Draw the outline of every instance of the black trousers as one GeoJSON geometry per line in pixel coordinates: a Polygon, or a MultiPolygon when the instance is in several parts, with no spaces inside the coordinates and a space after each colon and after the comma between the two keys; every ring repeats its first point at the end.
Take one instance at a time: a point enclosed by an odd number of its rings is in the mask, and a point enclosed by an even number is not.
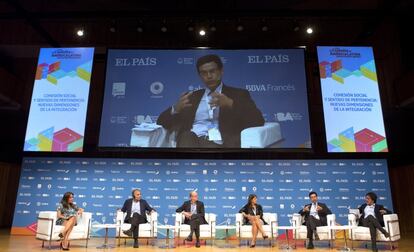
{"type": "Polygon", "coordinates": [[[364,227],[368,227],[370,231],[370,233],[372,245],[373,248],[376,248],[376,231],[377,229],[381,231],[384,235],[386,232],[386,231],[381,225],[378,220],[371,215],[370,215],[362,219],[362,224],[364,227]]]}
{"type": "Polygon", "coordinates": [[[313,239],[313,233],[316,232],[316,227],[321,226],[323,225],[322,221],[318,219],[313,216],[310,215],[307,219],[306,221],[307,231],[307,238],[311,240],[313,239]]]}
{"type": "Polygon", "coordinates": [[[188,236],[192,237],[193,233],[195,233],[196,240],[199,241],[200,235],[200,226],[201,222],[197,215],[193,216],[192,217],[189,221],[190,221],[190,235],[188,236]]]}
{"type": "Polygon", "coordinates": [[[127,221],[131,224],[131,228],[130,230],[132,231],[134,240],[135,239],[138,239],[139,233],[139,225],[147,222],[146,218],[143,216],[137,213],[132,214],[134,215],[127,221]]]}
{"type": "Polygon", "coordinates": [[[177,141],[177,147],[190,148],[196,148],[200,147],[205,148],[216,148],[221,147],[223,146],[212,141],[209,141],[208,138],[204,137],[198,137],[194,132],[190,131],[186,131],[179,134],[177,141]]]}

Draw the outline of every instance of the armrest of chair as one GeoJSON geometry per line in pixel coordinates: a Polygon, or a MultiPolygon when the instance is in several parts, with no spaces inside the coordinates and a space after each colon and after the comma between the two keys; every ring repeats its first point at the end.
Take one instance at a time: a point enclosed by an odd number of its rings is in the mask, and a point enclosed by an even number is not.
{"type": "Polygon", "coordinates": [[[157,232],[158,218],[158,213],[154,211],[149,214],[148,215],[148,221],[150,222],[152,235],[151,236],[155,237],[157,232]]]}
{"type": "Polygon", "coordinates": [[[211,237],[213,237],[215,233],[216,219],[217,215],[213,213],[208,213],[208,219],[210,227],[210,231],[211,237]]]}
{"type": "Polygon", "coordinates": [[[383,216],[384,220],[385,229],[390,233],[390,237],[398,236],[400,235],[399,222],[398,215],[396,214],[387,214],[383,216]]]}
{"type": "Polygon", "coordinates": [[[275,231],[277,231],[277,227],[278,223],[277,220],[274,220],[270,222],[271,230],[271,237],[274,238],[275,236],[275,231]]]}
{"type": "Polygon", "coordinates": [[[236,213],[235,216],[236,232],[238,237],[240,237],[241,229],[241,227],[243,223],[243,215],[240,213],[236,213]]]}
{"type": "Polygon", "coordinates": [[[279,123],[273,122],[269,122],[271,123],[266,123],[262,126],[248,128],[244,129],[241,133],[241,148],[263,148],[268,146],[282,139],[281,129],[279,123]]]}
{"type": "Polygon", "coordinates": [[[351,213],[349,214],[348,215],[348,221],[349,225],[354,226],[358,226],[358,219],[356,215],[351,213]]]}
{"type": "Polygon", "coordinates": [[[117,210],[116,213],[116,222],[117,224],[121,224],[121,226],[124,222],[125,216],[126,213],[123,212],[119,210],[117,210]]]}
{"type": "Polygon", "coordinates": [[[176,213],[175,224],[175,232],[178,232],[178,235],[179,237],[180,227],[182,223],[182,219],[183,215],[182,213],[176,213]]]}
{"type": "Polygon", "coordinates": [[[85,225],[85,226],[89,225],[90,221],[92,218],[92,213],[90,212],[83,212],[82,215],[78,215],[77,217],[77,221],[78,225],[85,225]]]}
{"type": "Polygon", "coordinates": [[[37,227],[36,234],[50,236],[52,235],[53,231],[57,218],[57,212],[55,211],[40,211],[37,220],[37,227]]]}
{"type": "Polygon", "coordinates": [[[155,123],[142,123],[131,129],[131,133],[130,146],[145,147],[167,147],[165,146],[169,140],[169,136],[170,134],[168,130],[155,123]]]}
{"type": "Polygon", "coordinates": [[[302,220],[303,220],[302,216],[298,213],[294,213],[292,216],[292,225],[296,227],[297,227],[301,226],[303,222],[302,220]]]}
{"type": "Polygon", "coordinates": [[[334,214],[328,214],[327,217],[327,226],[335,226],[336,224],[336,215],[334,214]]]}

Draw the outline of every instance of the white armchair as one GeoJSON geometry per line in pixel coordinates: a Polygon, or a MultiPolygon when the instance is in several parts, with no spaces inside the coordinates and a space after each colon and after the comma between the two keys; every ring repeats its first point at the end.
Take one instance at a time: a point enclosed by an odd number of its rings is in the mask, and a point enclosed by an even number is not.
{"type": "MultiPolygon", "coordinates": [[[[51,241],[60,241],[59,233],[63,232],[64,226],[60,225],[56,225],[57,215],[57,211],[41,211],[38,216],[37,223],[36,239],[41,240],[42,242],[42,247],[44,247],[44,242],[47,241],[49,242],[49,250],[51,247],[51,241]]],[[[92,213],[84,212],[77,217],[77,225],[73,227],[71,234],[70,232],[69,240],[86,240],[86,248],[88,245],[88,241],[90,237],[91,221],[92,217],[92,213]]]]}
{"type": "MultiPolygon", "coordinates": [[[[147,218],[148,222],[139,225],[139,230],[138,237],[141,238],[146,238],[147,240],[147,245],[149,241],[149,239],[153,239],[157,237],[157,227],[158,223],[157,218],[158,218],[158,214],[157,212],[153,212],[151,213],[147,213],[147,218]]],[[[126,239],[131,237],[124,234],[123,231],[127,231],[131,228],[131,224],[125,223],[124,222],[124,218],[125,220],[126,213],[125,213],[121,211],[117,211],[116,214],[116,223],[121,225],[121,227],[116,229],[116,236],[118,239],[118,247],[120,244],[120,239],[123,238],[124,240],[124,244],[126,243],[126,239]]]]}
{"type": "Polygon", "coordinates": [[[282,136],[280,126],[280,124],[276,122],[265,123],[263,126],[253,127],[245,129],[241,132],[241,148],[264,148],[269,146],[281,140],[282,136]]]}
{"type": "MultiPolygon", "coordinates": [[[[168,131],[161,126],[154,123],[144,123],[131,129],[131,133],[130,146],[137,147],[159,147],[176,148],[176,131],[168,131]]],[[[245,129],[241,132],[241,148],[265,148],[283,139],[282,138],[280,124],[276,122],[270,122],[263,125],[264,126],[253,127],[245,129]]]]}
{"type": "MultiPolygon", "coordinates": [[[[200,225],[200,239],[208,239],[213,240],[215,237],[216,215],[217,214],[209,213],[205,213],[205,218],[208,224],[204,224],[200,225]]],[[[176,213],[175,228],[175,236],[180,239],[181,238],[187,238],[190,233],[190,225],[184,223],[185,216],[181,213],[176,213]]]]}
{"type": "MultiPolygon", "coordinates": [[[[276,228],[278,224],[277,214],[275,213],[264,213],[263,215],[263,219],[265,220],[267,224],[262,226],[265,232],[269,237],[269,244],[272,245],[272,241],[278,236],[278,233],[276,228]]],[[[239,239],[239,243],[244,239],[251,239],[252,237],[252,226],[250,225],[243,225],[243,216],[241,213],[237,213],[235,217],[236,217],[236,233],[239,239]]]]}
{"type": "MultiPolygon", "coordinates": [[[[335,226],[336,224],[336,218],[335,214],[331,214],[327,215],[327,226],[321,226],[317,227],[316,232],[317,233],[320,240],[328,240],[330,245],[331,239],[332,241],[335,237],[331,235],[333,234],[329,228],[331,226],[335,226]]],[[[295,230],[294,231],[294,239],[297,240],[306,240],[307,238],[307,229],[306,225],[303,225],[305,221],[303,216],[297,213],[294,213],[292,217],[292,225],[293,225],[299,228],[295,230]]]]}
{"type": "MultiPolygon", "coordinates": [[[[393,242],[400,240],[400,233],[398,215],[396,214],[387,214],[383,216],[384,220],[384,229],[390,234],[390,238],[386,238],[381,232],[377,230],[377,242],[389,242],[390,247],[391,251],[394,247],[393,242]]],[[[349,225],[355,226],[350,232],[349,237],[354,241],[371,241],[370,231],[368,227],[358,226],[360,215],[358,209],[350,209],[350,214],[348,214],[348,219],[349,225]]]]}

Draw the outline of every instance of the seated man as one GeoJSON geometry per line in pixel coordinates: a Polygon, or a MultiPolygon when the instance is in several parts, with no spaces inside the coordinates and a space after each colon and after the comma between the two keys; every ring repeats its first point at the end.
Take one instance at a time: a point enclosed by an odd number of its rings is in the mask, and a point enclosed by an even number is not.
{"type": "Polygon", "coordinates": [[[206,55],[201,57],[197,61],[197,71],[206,88],[195,91],[187,92],[181,96],[175,105],[171,106],[161,113],[156,123],[167,129],[177,131],[177,147],[192,148],[200,147],[205,148],[230,147],[239,149],[241,145],[240,132],[248,127],[264,126],[264,119],[261,112],[257,107],[255,103],[251,98],[248,90],[228,86],[224,84],[222,80],[223,70],[223,64],[219,56],[215,55],[206,55]]]}
{"type": "Polygon", "coordinates": [[[139,247],[138,241],[139,229],[139,225],[143,223],[148,223],[146,215],[147,212],[153,212],[155,211],[145,200],[141,199],[141,191],[135,188],[132,192],[132,198],[125,201],[121,211],[127,213],[124,222],[131,224],[130,230],[124,231],[124,235],[125,234],[129,236],[133,236],[134,240],[134,249],[139,247]]]}
{"type": "Polygon", "coordinates": [[[190,225],[190,233],[186,240],[191,242],[192,240],[193,233],[195,233],[196,239],[196,247],[198,248],[200,247],[200,243],[199,239],[200,235],[200,225],[207,224],[205,217],[204,203],[198,200],[198,195],[196,191],[191,191],[189,197],[190,195],[190,200],[184,202],[182,206],[181,206],[175,211],[178,213],[182,213],[185,217],[184,224],[190,225]]]}
{"type": "Polygon", "coordinates": [[[376,231],[377,229],[384,234],[384,236],[388,238],[391,235],[383,228],[384,224],[383,215],[386,214],[391,214],[392,212],[384,207],[385,206],[376,203],[377,199],[377,195],[372,192],[368,192],[365,197],[365,203],[360,206],[359,209],[361,216],[359,220],[359,226],[369,227],[370,231],[372,246],[372,251],[378,251],[376,244],[376,231]]]}
{"type": "Polygon", "coordinates": [[[309,193],[309,197],[312,203],[304,206],[299,212],[304,217],[307,228],[307,237],[309,240],[307,247],[307,249],[314,249],[313,240],[313,234],[315,234],[315,239],[318,240],[319,238],[316,232],[316,227],[321,226],[327,226],[327,215],[332,213],[326,205],[322,203],[318,202],[318,196],[316,192],[313,191],[309,193]]]}

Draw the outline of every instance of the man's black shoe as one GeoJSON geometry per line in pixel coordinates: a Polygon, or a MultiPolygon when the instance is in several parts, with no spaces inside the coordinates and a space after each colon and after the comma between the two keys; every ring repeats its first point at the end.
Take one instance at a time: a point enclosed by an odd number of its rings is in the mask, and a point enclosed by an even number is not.
{"type": "Polygon", "coordinates": [[[312,241],[309,241],[307,247],[305,248],[310,249],[314,249],[314,246],[312,241]]]}
{"type": "Polygon", "coordinates": [[[189,242],[192,242],[193,241],[192,236],[188,236],[185,240],[189,242]]]}
{"type": "Polygon", "coordinates": [[[122,232],[124,233],[124,234],[128,236],[132,236],[132,231],[131,230],[127,230],[122,232]]]}
{"type": "Polygon", "coordinates": [[[200,248],[200,242],[198,240],[195,245],[196,248],[200,248]]]}
{"type": "Polygon", "coordinates": [[[133,248],[139,248],[139,246],[138,239],[135,239],[134,242],[133,248]]]}

